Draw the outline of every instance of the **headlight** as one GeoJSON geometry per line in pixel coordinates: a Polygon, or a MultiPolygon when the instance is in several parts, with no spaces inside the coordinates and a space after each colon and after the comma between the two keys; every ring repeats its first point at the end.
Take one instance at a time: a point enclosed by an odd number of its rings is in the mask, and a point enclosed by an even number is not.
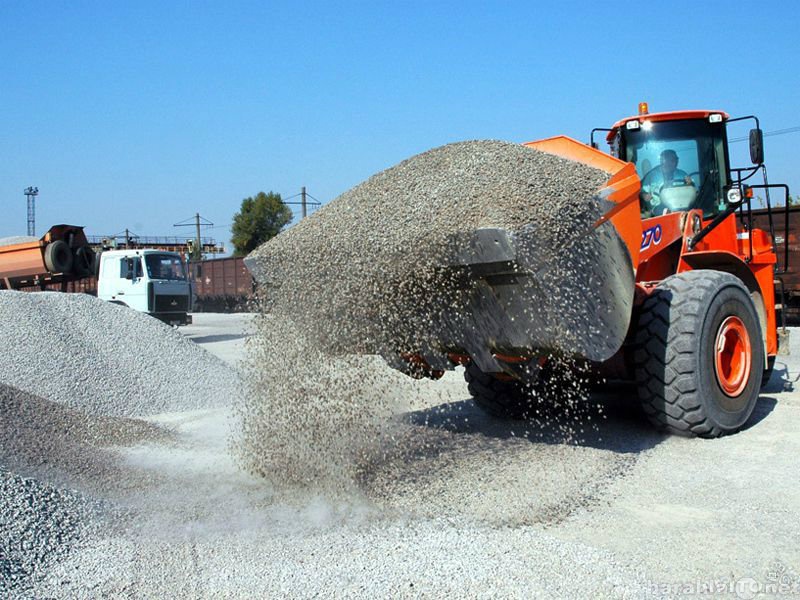
{"type": "Polygon", "coordinates": [[[742,198],[741,190],[738,188],[730,188],[727,193],[727,200],[729,204],[737,204],[741,202],[742,198]]]}

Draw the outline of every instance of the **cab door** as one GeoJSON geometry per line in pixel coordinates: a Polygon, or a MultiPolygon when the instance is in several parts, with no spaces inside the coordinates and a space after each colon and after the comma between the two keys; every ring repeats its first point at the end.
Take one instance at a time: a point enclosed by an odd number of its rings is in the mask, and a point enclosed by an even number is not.
{"type": "Polygon", "coordinates": [[[119,275],[112,288],[113,292],[111,301],[123,303],[136,310],[147,312],[147,288],[143,274],[142,262],[141,257],[137,256],[120,257],[117,267],[119,275]]]}

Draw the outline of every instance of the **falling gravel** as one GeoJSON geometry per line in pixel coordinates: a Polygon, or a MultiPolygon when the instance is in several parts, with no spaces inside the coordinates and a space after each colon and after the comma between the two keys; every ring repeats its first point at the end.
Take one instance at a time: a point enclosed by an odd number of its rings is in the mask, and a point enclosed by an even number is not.
{"type": "Polygon", "coordinates": [[[236,375],[218,359],[184,338],[178,331],[147,315],[82,294],[64,294],[53,292],[31,293],[0,290],[0,382],[43,398],[95,415],[118,416],[142,416],[171,411],[227,405],[236,386],[236,375]]]}
{"type": "MultiPolygon", "coordinates": [[[[519,145],[492,140],[451,144],[420,154],[376,175],[347,192],[299,224],[257,249],[247,262],[264,290],[266,310],[290,316],[313,345],[332,353],[369,352],[390,357],[405,346],[426,346],[437,340],[426,338],[426,333],[439,333],[430,322],[442,317],[442,305],[460,300],[449,292],[460,286],[459,271],[443,268],[461,259],[474,231],[485,228],[500,228],[517,231],[534,224],[537,230],[530,235],[538,253],[553,258],[587,233],[608,205],[595,194],[609,176],[600,170],[519,145]]],[[[553,288],[536,299],[543,302],[556,297],[563,313],[567,291],[559,280],[545,282],[553,288]]],[[[456,305],[447,314],[459,313],[456,305]]],[[[566,329],[557,334],[570,335],[566,329]]]]}

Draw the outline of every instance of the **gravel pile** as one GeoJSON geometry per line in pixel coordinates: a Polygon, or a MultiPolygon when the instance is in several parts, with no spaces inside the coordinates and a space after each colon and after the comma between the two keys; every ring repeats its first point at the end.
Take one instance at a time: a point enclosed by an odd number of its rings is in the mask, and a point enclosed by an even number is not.
{"type": "Polygon", "coordinates": [[[238,376],[230,367],[161,322],[125,307],[116,306],[86,295],[0,291],[0,450],[0,591],[22,596],[55,563],[63,559],[79,541],[96,537],[106,516],[120,517],[114,502],[145,490],[158,478],[144,469],[127,466],[120,452],[122,448],[156,443],[172,447],[172,435],[166,429],[133,417],[228,405],[238,386],[238,376]]]}
{"type": "Polygon", "coordinates": [[[94,494],[105,493],[112,488],[133,486],[137,481],[131,473],[119,465],[115,451],[108,447],[124,447],[153,442],[168,443],[172,438],[170,432],[153,424],[136,419],[91,415],[0,383],[0,439],[4,440],[0,448],[0,464],[19,474],[44,480],[52,484],[79,488],[94,494]]]}
{"type": "Polygon", "coordinates": [[[185,338],[177,331],[149,316],[81,294],[0,292],[0,382],[53,402],[81,410],[87,414],[132,417],[181,410],[227,405],[236,386],[236,375],[221,361],[185,338]]]}
{"type": "MultiPolygon", "coordinates": [[[[586,299],[586,289],[604,296],[594,260],[606,247],[591,227],[609,206],[596,192],[608,178],[605,172],[516,144],[497,141],[475,141],[448,145],[420,154],[370,178],[258,249],[247,260],[260,286],[264,312],[251,345],[249,390],[238,410],[244,432],[239,452],[248,468],[273,480],[341,489],[344,481],[357,481],[390,455],[396,460],[399,444],[417,452],[408,429],[389,418],[400,411],[397,398],[413,398],[419,390],[410,379],[399,381],[368,360],[351,356],[355,353],[379,355],[397,369],[412,370],[399,356],[401,352],[430,352],[450,335],[457,341],[485,328],[468,303],[479,283],[465,278],[461,267],[478,228],[502,228],[518,235],[518,255],[526,260],[525,268],[536,273],[519,290],[525,317],[506,325],[513,333],[553,345],[535,346],[573,352],[586,339],[601,343],[606,330],[585,307],[602,305],[598,298],[586,299]]],[[[584,399],[580,374],[566,386],[573,403],[584,399]]],[[[475,352],[488,353],[485,345],[475,352]]],[[[552,361],[562,360],[554,351],[552,361]]]]}
{"type": "Polygon", "coordinates": [[[5,246],[18,244],[22,243],[35,242],[40,239],[32,236],[11,236],[9,237],[0,238],[0,246],[5,246]]]}
{"type": "MultiPolygon", "coordinates": [[[[565,250],[587,235],[608,205],[595,194],[609,176],[602,171],[517,144],[495,141],[473,141],[442,146],[411,158],[368,179],[274,239],[255,250],[247,262],[263,289],[266,309],[292,317],[304,335],[318,347],[334,353],[369,352],[393,358],[398,350],[414,351],[436,342],[441,331],[433,325],[444,316],[458,319],[463,294],[453,293],[465,285],[458,270],[441,269],[462,259],[474,231],[483,228],[502,228],[516,233],[535,225],[524,237],[536,246],[528,251],[530,262],[559,261],[573,254],[565,250]]],[[[545,283],[546,293],[525,290],[536,295],[534,305],[553,302],[557,305],[531,317],[541,319],[556,311],[562,316],[581,280],[572,285],[581,265],[570,262],[561,266],[570,273],[557,272],[545,283]]],[[[530,264],[531,269],[541,270],[542,264],[530,264]]],[[[570,335],[564,328],[555,333],[570,335]]]]}

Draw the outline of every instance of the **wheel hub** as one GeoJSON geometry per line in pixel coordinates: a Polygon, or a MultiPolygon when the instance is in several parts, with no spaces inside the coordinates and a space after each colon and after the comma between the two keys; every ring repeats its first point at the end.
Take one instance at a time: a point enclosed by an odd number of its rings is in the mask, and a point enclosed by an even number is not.
{"type": "Polygon", "coordinates": [[[718,382],[724,393],[731,397],[735,397],[741,394],[749,381],[752,357],[750,337],[744,324],[740,318],[732,315],[726,318],[720,325],[716,338],[715,347],[715,370],[718,382]]]}

